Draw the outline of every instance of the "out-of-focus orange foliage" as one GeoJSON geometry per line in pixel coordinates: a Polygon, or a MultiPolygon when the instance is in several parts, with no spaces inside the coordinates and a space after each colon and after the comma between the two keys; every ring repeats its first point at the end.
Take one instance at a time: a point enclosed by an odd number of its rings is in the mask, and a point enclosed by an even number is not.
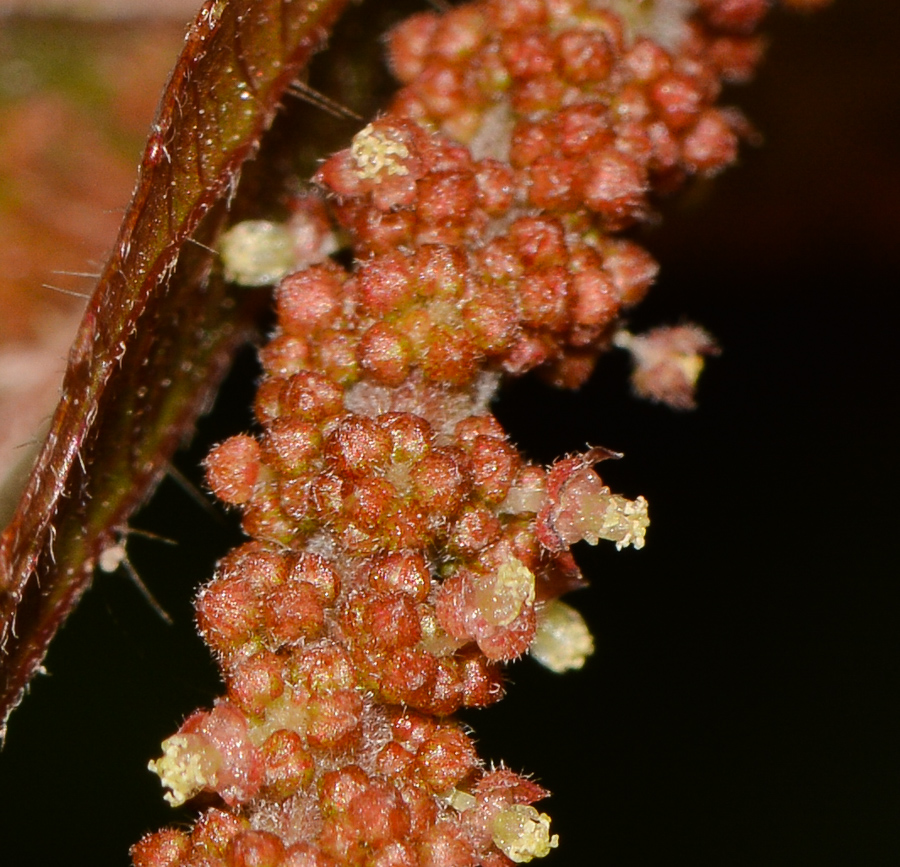
{"type": "Polygon", "coordinates": [[[67,352],[84,305],[80,298],[44,287],[48,282],[70,293],[88,294],[95,281],[82,275],[96,271],[111,247],[134,183],[135,171],[160,89],[180,46],[184,28],[180,16],[166,20],[78,21],[62,18],[5,17],[0,32],[0,238],[0,373],[0,518],[19,485],[18,476],[26,471],[33,450],[20,447],[40,438],[41,426],[55,404],[67,352]]]}

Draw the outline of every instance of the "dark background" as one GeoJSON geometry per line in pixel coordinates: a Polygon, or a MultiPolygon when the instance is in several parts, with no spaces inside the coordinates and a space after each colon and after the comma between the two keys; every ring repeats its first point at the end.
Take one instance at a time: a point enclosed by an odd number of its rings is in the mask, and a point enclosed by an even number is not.
{"type": "MultiPolygon", "coordinates": [[[[508,387],[497,413],[530,456],[544,462],[589,442],[623,450],[627,459],[601,468],[614,489],[649,498],[653,523],[645,550],[618,552],[610,545],[576,551],[592,586],[571,599],[591,623],[599,650],[583,671],[559,677],[526,660],[512,668],[509,697],[495,709],[469,715],[486,758],[529,772],[555,793],[545,805],[562,840],[549,865],[740,867],[895,865],[900,857],[900,595],[893,547],[897,536],[897,296],[900,285],[897,15],[886,0],[841,0],[816,17],[776,15],[769,59],[754,86],[732,95],[767,137],[764,148],[744,151],[740,168],[666,207],[664,223],[644,238],[663,266],[660,282],[633,320],[635,328],[690,318],[715,333],[724,350],[703,375],[698,411],[682,415],[635,400],[628,393],[626,359],[610,356],[582,394],[564,394],[527,380],[508,387]]],[[[126,865],[128,846],[146,831],[189,818],[163,804],[158,779],[143,768],[188,712],[211,701],[220,688],[206,652],[192,630],[190,596],[234,538],[232,521],[213,518],[169,478],[134,524],[177,541],[174,546],[131,536],[130,559],[176,622],[172,629],[160,621],[123,574],[101,575],[53,646],[42,676],[13,718],[0,763],[0,833],[4,863],[126,865]]],[[[245,427],[254,373],[248,356],[178,466],[191,479],[208,444],[245,427]]]]}

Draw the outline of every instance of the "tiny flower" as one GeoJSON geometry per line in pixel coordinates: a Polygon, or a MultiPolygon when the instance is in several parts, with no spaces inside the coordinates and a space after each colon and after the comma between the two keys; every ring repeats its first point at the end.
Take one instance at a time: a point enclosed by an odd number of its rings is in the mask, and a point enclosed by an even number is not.
{"type": "Polygon", "coordinates": [[[460,813],[477,806],[478,801],[474,796],[467,792],[454,788],[442,798],[455,810],[460,813]]]}
{"type": "Polygon", "coordinates": [[[295,268],[294,241],[291,232],[284,226],[267,220],[249,220],[238,223],[222,235],[218,245],[227,280],[248,287],[267,285],[276,283],[295,268]]]}
{"type": "Polygon", "coordinates": [[[496,814],[491,825],[493,841],[498,848],[513,861],[517,863],[528,863],[536,857],[544,857],[554,848],[558,847],[558,835],[549,836],[550,817],[546,814],[538,812],[533,806],[521,804],[514,804],[496,814]]]}
{"type": "Polygon", "coordinates": [[[373,124],[369,124],[354,136],[351,147],[351,155],[355,161],[357,173],[360,178],[380,182],[382,172],[391,175],[407,175],[409,171],[402,161],[410,156],[409,150],[403,142],[382,130],[376,130],[373,124]]]}
{"type": "Polygon", "coordinates": [[[173,807],[181,805],[208,786],[221,764],[221,756],[207,738],[196,734],[177,734],[162,741],[163,756],[148,763],[148,769],[159,776],[163,786],[171,790],[163,796],[173,807]]]}
{"type": "Polygon", "coordinates": [[[574,608],[558,600],[552,600],[544,607],[539,616],[535,638],[529,650],[531,656],[547,668],[556,673],[582,668],[586,660],[594,651],[593,638],[581,614],[574,608]]]}
{"type": "Polygon", "coordinates": [[[634,335],[623,329],[617,332],[614,338],[615,345],[631,353],[634,363],[632,386],[639,396],[664,403],[675,409],[692,409],[695,405],[694,395],[697,382],[705,362],[704,356],[718,354],[718,347],[710,334],[698,326],[689,324],[680,326],[655,328],[643,335],[634,335]]]}
{"type": "Polygon", "coordinates": [[[475,600],[485,621],[492,626],[500,627],[509,625],[519,617],[524,607],[533,605],[535,597],[535,576],[524,564],[514,558],[501,566],[497,572],[493,582],[486,582],[478,587],[475,596],[475,600]]]}
{"type": "Polygon", "coordinates": [[[630,546],[640,550],[644,546],[646,529],[649,525],[646,499],[640,496],[634,501],[610,492],[590,465],[609,457],[622,457],[616,453],[600,448],[594,448],[585,454],[557,462],[551,469],[548,480],[548,496],[539,516],[537,531],[542,544],[551,550],[560,550],[583,540],[594,546],[602,539],[615,542],[618,550],[630,546]]]}

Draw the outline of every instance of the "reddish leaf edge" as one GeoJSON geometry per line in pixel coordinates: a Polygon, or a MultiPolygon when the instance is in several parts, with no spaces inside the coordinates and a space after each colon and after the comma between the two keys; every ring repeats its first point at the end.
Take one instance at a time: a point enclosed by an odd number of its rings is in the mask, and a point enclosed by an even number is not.
{"type": "Polygon", "coordinates": [[[174,451],[189,434],[239,345],[249,337],[254,301],[236,300],[211,270],[212,255],[187,243],[201,229],[204,242],[213,239],[226,214],[216,203],[234,196],[243,163],[257,152],[263,134],[275,118],[282,95],[324,41],[347,0],[206,0],[186,35],[184,47],[163,94],[140,167],[137,185],[111,256],[100,277],[70,351],[60,399],[47,436],[13,518],[0,537],[0,739],[5,740],[9,718],[41,666],[51,639],[90,583],[96,560],[158,484],[174,451]],[[147,383],[170,383],[177,371],[187,371],[186,384],[176,388],[148,387],[147,383]],[[154,327],[170,333],[161,341],[154,327]]]}

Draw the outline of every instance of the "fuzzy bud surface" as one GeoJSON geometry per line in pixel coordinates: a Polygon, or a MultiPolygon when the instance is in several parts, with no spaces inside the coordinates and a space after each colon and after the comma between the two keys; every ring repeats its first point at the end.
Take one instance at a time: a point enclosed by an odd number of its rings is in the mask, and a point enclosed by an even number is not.
{"type": "Polygon", "coordinates": [[[190,716],[152,764],[175,806],[200,795],[207,806],[192,830],[151,833],[132,850],[135,865],[317,867],[495,867],[543,858],[559,843],[546,814],[531,806],[549,793],[508,768],[485,769],[467,729],[452,716],[459,708],[488,706],[503,697],[503,664],[529,653],[554,672],[581,667],[594,648],[586,623],[558,596],[585,583],[569,550],[578,540],[641,549],[649,522],[646,500],[612,493],[593,466],[618,454],[597,447],[542,467],[520,453],[489,409],[501,380],[533,371],[559,387],[578,388],[611,345],[627,348],[636,360],[635,388],[654,399],[689,407],[702,360],[715,346],[703,330],[688,325],[635,337],[622,329],[620,317],[643,298],[657,275],[653,258],[622,232],[652,217],[657,199],[733,163],[746,123],[716,104],[723,82],[746,78],[761,50],[753,29],[769,4],[754,0],[478,0],[444,12],[421,12],[388,36],[389,63],[402,85],[388,109],[321,165],[301,210],[285,227],[262,221],[234,226],[221,240],[227,277],[247,285],[275,282],[276,327],[261,355],[263,370],[255,405],[259,434],[236,436],[215,447],[206,462],[208,484],[220,500],[239,511],[249,541],[223,559],[196,601],[198,627],[219,661],[227,694],[211,709],[190,716]],[[349,256],[331,259],[338,238],[347,238],[349,256]]]}

